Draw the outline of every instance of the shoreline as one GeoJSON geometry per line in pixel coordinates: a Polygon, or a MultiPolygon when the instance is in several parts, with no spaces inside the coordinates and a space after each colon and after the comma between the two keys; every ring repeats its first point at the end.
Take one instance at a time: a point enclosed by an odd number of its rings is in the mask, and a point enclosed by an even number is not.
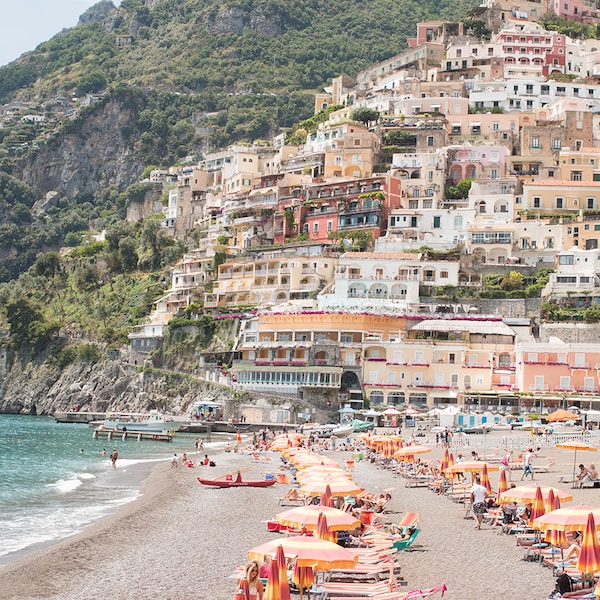
{"type": "MultiPolygon", "coordinates": [[[[262,478],[265,472],[277,473],[280,464],[278,455],[270,453],[271,462],[252,463],[248,454],[210,453],[214,455],[218,467],[172,468],[168,461],[158,463],[144,483],[141,495],[134,501],[120,507],[111,515],[91,525],[78,534],[51,546],[26,555],[0,568],[0,598],[8,600],[43,598],[86,600],[91,597],[188,599],[192,597],[230,600],[235,590],[235,580],[228,578],[238,566],[246,563],[247,550],[279,535],[268,532],[264,522],[283,510],[278,501],[288,488],[278,484],[270,488],[209,489],[197,483],[197,476],[216,477],[226,472],[251,467],[243,477],[262,478]]],[[[402,576],[408,580],[406,591],[444,583],[449,587],[444,597],[450,600],[512,600],[516,598],[546,598],[555,585],[551,571],[535,563],[523,561],[524,549],[517,547],[513,536],[498,535],[488,527],[475,532],[472,520],[465,520],[463,507],[424,488],[406,488],[404,479],[363,460],[357,464],[353,475],[358,484],[376,493],[391,488],[390,512],[383,515],[384,522],[397,522],[404,512],[415,511],[421,513],[420,532],[413,551],[401,553],[402,576]]],[[[534,483],[557,484],[557,475],[572,472],[573,452],[548,448],[540,453],[558,461],[552,472],[537,475],[534,483]]],[[[597,496],[594,491],[575,489],[572,505],[582,502],[593,504],[597,496]]],[[[440,459],[444,450],[434,447],[426,459],[440,459]]],[[[348,453],[327,452],[342,465],[348,453]]],[[[587,453],[580,459],[587,463],[594,461],[594,453],[587,453]]],[[[522,472],[514,470],[511,478],[518,484],[522,472]]],[[[492,473],[492,484],[496,485],[498,474],[492,473]]],[[[471,439],[475,448],[483,440],[471,439]]]]}

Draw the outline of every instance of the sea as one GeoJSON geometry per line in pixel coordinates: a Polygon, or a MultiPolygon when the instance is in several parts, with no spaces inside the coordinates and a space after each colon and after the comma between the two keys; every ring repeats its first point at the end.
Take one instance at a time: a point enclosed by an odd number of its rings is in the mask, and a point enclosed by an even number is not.
{"type": "MultiPolygon", "coordinates": [[[[91,428],[85,424],[61,424],[48,417],[12,415],[0,415],[0,566],[29,552],[77,533],[89,524],[110,514],[119,506],[138,498],[144,480],[158,461],[169,461],[175,451],[180,457],[185,451],[193,460],[195,435],[177,433],[171,443],[150,441],[93,439],[91,428]],[[115,447],[118,451],[117,469],[112,469],[109,457],[115,447]]],[[[233,436],[212,434],[211,441],[204,439],[205,453],[211,453],[223,447],[233,436]]]]}

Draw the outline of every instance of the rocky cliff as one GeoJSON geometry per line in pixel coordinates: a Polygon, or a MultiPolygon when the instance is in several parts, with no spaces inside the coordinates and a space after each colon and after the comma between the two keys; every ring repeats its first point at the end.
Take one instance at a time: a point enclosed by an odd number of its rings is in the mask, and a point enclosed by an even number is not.
{"type": "Polygon", "coordinates": [[[53,190],[64,192],[68,197],[75,197],[79,194],[87,192],[97,192],[112,184],[121,190],[137,180],[145,167],[142,159],[138,157],[130,134],[137,117],[135,108],[112,96],[86,110],[46,145],[41,147],[27,162],[20,165],[15,175],[44,193],[53,190]]]}

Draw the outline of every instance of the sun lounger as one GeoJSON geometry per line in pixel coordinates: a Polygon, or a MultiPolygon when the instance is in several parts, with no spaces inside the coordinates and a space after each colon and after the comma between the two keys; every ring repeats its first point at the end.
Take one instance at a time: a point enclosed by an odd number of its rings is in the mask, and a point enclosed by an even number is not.
{"type": "Polygon", "coordinates": [[[393,547],[400,551],[409,549],[414,542],[419,533],[419,529],[415,529],[409,537],[403,540],[399,540],[394,543],[393,547]]]}
{"type": "Polygon", "coordinates": [[[298,490],[294,488],[290,488],[283,497],[279,497],[279,506],[300,506],[305,504],[305,499],[303,496],[299,495],[298,490]]]}
{"type": "Polygon", "coordinates": [[[432,475],[405,475],[405,487],[409,488],[412,487],[427,487],[432,480],[432,475]]]}

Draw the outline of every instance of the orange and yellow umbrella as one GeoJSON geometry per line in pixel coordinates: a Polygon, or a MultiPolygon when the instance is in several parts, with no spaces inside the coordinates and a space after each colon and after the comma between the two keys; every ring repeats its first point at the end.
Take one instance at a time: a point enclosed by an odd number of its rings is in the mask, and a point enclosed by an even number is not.
{"type": "Polygon", "coordinates": [[[506,471],[504,468],[500,473],[498,488],[498,493],[500,494],[508,490],[509,488],[506,477],[506,471]]]}
{"type": "Polygon", "coordinates": [[[308,478],[303,480],[301,484],[301,493],[311,496],[319,496],[325,492],[327,486],[329,486],[331,495],[336,496],[356,495],[363,490],[351,480],[344,478],[337,478],[329,477],[327,478],[308,478]]]}
{"type": "Polygon", "coordinates": [[[522,503],[525,502],[533,502],[537,493],[537,488],[540,488],[543,498],[546,499],[551,488],[555,497],[558,497],[561,503],[568,502],[573,499],[572,495],[557,488],[551,486],[541,485],[523,485],[508,490],[500,494],[498,498],[498,503],[503,504],[514,502],[522,503]]]}
{"type": "Polygon", "coordinates": [[[577,563],[577,569],[586,575],[600,570],[600,547],[593,513],[589,512],[588,518],[581,545],[581,549],[577,563]]]}
{"type": "Polygon", "coordinates": [[[271,568],[265,592],[265,600],[290,600],[290,592],[287,571],[287,563],[282,546],[279,546],[276,551],[274,560],[271,564],[271,568]]]}
{"type": "Polygon", "coordinates": [[[360,521],[351,514],[335,508],[321,505],[305,505],[292,508],[276,515],[275,519],[281,524],[292,527],[298,527],[303,525],[309,530],[316,530],[318,525],[319,515],[324,514],[327,519],[327,525],[330,530],[349,530],[354,529],[360,526],[360,521]]]}
{"type": "Polygon", "coordinates": [[[482,472],[485,464],[488,472],[494,471],[498,471],[499,467],[493,464],[482,461],[464,461],[466,462],[457,463],[452,466],[447,468],[446,472],[454,473],[461,472],[482,472]]]}
{"type": "Polygon", "coordinates": [[[317,527],[315,531],[315,535],[319,538],[328,541],[336,543],[337,541],[337,536],[335,531],[330,530],[328,526],[327,517],[321,512],[318,517],[317,527]]]}
{"type": "Polygon", "coordinates": [[[587,505],[577,505],[577,506],[561,508],[546,514],[536,519],[533,523],[533,527],[544,531],[554,529],[567,532],[570,531],[584,531],[588,521],[589,514],[592,513],[596,523],[600,523],[600,508],[587,505]]]}
{"type": "Polygon", "coordinates": [[[432,452],[432,449],[426,446],[420,445],[414,444],[416,445],[408,445],[398,449],[393,453],[394,457],[401,460],[407,460],[417,455],[432,452]]]}
{"type": "Polygon", "coordinates": [[[487,467],[487,463],[483,462],[483,467],[481,473],[481,485],[483,485],[486,489],[489,495],[492,491],[491,483],[490,483],[488,471],[487,467]]]}
{"type": "Polygon", "coordinates": [[[250,560],[263,560],[265,554],[273,557],[280,545],[283,549],[284,554],[289,558],[294,558],[299,566],[312,566],[314,570],[351,569],[356,565],[357,557],[351,550],[313,536],[295,535],[269,541],[254,547],[247,553],[250,560]]]}
{"type": "Polygon", "coordinates": [[[574,449],[573,470],[573,481],[575,481],[576,470],[577,454],[578,451],[590,451],[594,452],[597,451],[597,448],[585,442],[577,440],[569,440],[564,442],[556,444],[557,448],[574,449]]]}
{"type": "Polygon", "coordinates": [[[532,508],[530,517],[529,521],[531,525],[536,518],[543,516],[545,512],[545,507],[544,498],[540,487],[536,485],[536,491],[534,499],[532,503],[532,508]]]}
{"type": "Polygon", "coordinates": [[[300,599],[302,599],[304,589],[311,587],[314,581],[314,572],[312,567],[308,566],[300,566],[299,567],[297,563],[294,568],[292,579],[300,591],[300,599]]]}

